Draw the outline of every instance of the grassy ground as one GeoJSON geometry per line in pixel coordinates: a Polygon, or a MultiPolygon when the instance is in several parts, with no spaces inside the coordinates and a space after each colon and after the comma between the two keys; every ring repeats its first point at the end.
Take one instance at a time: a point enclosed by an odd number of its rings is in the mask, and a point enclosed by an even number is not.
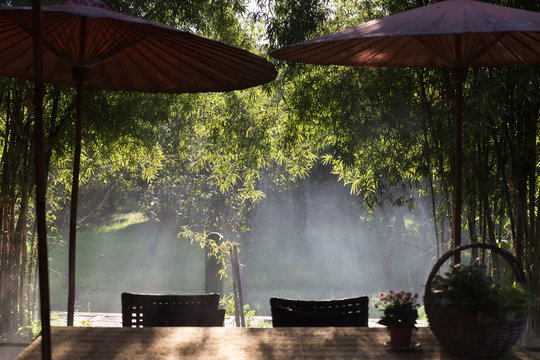
{"type": "MultiPolygon", "coordinates": [[[[173,228],[165,228],[160,232],[155,253],[150,254],[150,246],[152,238],[152,226],[139,212],[114,216],[109,223],[78,232],[77,237],[76,285],[77,310],[82,311],[111,312],[121,312],[120,293],[127,292],[162,293],[172,292],[187,293],[201,293],[204,289],[204,253],[197,244],[190,244],[178,239],[173,228]]],[[[67,246],[60,244],[50,249],[51,287],[51,310],[65,310],[67,306],[67,246]]]]}
{"type": "MultiPolygon", "coordinates": [[[[269,315],[269,298],[273,296],[301,299],[330,299],[366,295],[374,298],[380,291],[419,288],[425,275],[416,276],[418,284],[411,285],[411,268],[420,268],[424,273],[431,269],[427,266],[407,266],[405,260],[413,257],[406,254],[407,249],[399,245],[392,262],[393,274],[390,278],[384,274],[384,261],[388,261],[382,250],[386,245],[378,242],[375,236],[366,232],[358,223],[343,223],[334,218],[328,227],[328,221],[318,220],[311,222],[308,232],[300,233],[296,223],[284,210],[259,225],[244,283],[244,300],[259,315],[269,315]]],[[[177,238],[175,228],[165,228],[161,230],[154,255],[150,253],[152,226],[139,212],[112,216],[109,222],[77,232],[77,311],[104,312],[121,312],[120,293],[125,292],[162,293],[204,293],[204,252],[199,246],[177,238]]],[[[64,311],[67,307],[67,247],[60,243],[50,250],[51,284],[51,310],[64,311]]],[[[241,253],[242,262],[247,264],[247,246],[241,253]]],[[[230,288],[226,279],[224,295],[228,293],[230,288]]],[[[372,306],[370,313],[371,318],[378,315],[372,306]]],[[[315,218],[323,219],[326,214],[321,214],[315,218]]]]}

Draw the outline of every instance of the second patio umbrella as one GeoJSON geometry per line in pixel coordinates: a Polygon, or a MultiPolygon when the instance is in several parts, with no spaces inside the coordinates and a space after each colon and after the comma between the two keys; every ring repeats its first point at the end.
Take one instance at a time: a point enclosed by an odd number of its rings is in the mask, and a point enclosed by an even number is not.
{"type": "MultiPolygon", "coordinates": [[[[412,67],[450,67],[452,76],[452,82],[456,83],[455,186],[455,197],[453,232],[455,247],[459,246],[461,241],[462,175],[461,152],[462,125],[461,120],[462,85],[466,78],[467,67],[477,66],[531,65],[540,64],[540,13],[495,5],[473,0],[445,0],[425,6],[361,24],[351,28],[277,50],[271,54],[275,58],[313,64],[329,64],[359,66],[412,67]]],[[[460,262],[459,253],[454,260],[460,262]]]]}
{"type": "MultiPolygon", "coordinates": [[[[182,93],[216,91],[226,91],[245,88],[269,82],[275,78],[276,72],[273,66],[264,59],[245,50],[156,23],[111,11],[100,1],[71,0],[60,6],[43,7],[43,82],[77,87],[76,139],[73,172],[72,201],[70,218],[69,259],[68,326],[73,324],[75,271],[75,251],[77,200],[81,145],[82,113],[82,88],[135,91],[153,93],[182,93]]],[[[32,50],[32,9],[27,7],[0,8],[0,76],[13,77],[32,80],[34,75],[34,62],[32,50]]]]}

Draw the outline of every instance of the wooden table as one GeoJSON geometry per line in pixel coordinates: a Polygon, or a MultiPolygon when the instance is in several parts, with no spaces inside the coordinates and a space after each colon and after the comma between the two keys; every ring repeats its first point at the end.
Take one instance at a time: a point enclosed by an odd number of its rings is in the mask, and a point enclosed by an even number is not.
{"type": "MultiPolygon", "coordinates": [[[[395,351],[385,344],[390,336],[385,328],[205,328],[146,328],[140,329],[120,328],[52,327],[52,346],[53,360],[101,359],[182,359],[201,360],[228,359],[232,360],[253,359],[291,360],[300,359],[367,359],[456,359],[442,351],[429,329],[423,328],[413,334],[413,341],[421,343],[419,347],[412,352],[395,351]]],[[[40,359],[41,342],[39,337],[23,351],[17,359],[40,359]]],[[[532,355],[517,347],[510,355],[504,357],[505,360],[520,359],[533,359],[532,355]]]]}

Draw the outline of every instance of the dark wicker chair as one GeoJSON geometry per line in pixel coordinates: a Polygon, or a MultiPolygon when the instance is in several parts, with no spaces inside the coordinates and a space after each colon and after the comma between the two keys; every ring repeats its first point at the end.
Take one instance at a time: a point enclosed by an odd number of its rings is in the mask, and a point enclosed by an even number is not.
{"type": "Polygon", "coordinates": [[[143,294],[121,293],[122,309],[122,321],[123,327],[146,327],[169,326],[223,326],[224,322],[225,310],[218,309],[220,294],[188,295],[155,295],[143,294]]]}
{"type": "Polygon", "coordinates": [[[369,300],[367,296],[334,300],[309,301],[303,300],[293,300],[274,297],[270,299],[270,303],[272,316],[272,322],[274,327],[321,327],[330,326],[334,327],[363,326],[368,326],[368,304],[369,300]]]}

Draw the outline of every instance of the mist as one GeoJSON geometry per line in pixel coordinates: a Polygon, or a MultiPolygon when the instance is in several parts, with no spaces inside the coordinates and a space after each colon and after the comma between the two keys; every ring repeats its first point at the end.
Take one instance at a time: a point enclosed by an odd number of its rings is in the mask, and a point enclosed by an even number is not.
{"type": "Polygon", "coordinates": [[[311,178],[303,182],[295,191],[270,195],[259,208],[253,219],[250,242],[244,249],[243,259],[248,267],[244,286],[247,304],[268,312],[268,299],[273,296],[300,299],[332,299],[364,295],[368,295],[374,300],[380,292],[391,290],[406,290],[423,295],[425,282],[436,257],[436,239],[429,213],[419,201],[411,212],[407,207],[387,207],[370,213],[361,208],[358,198],[350,194],[350,189],[337,181],[337,177],[327,176],[320,178],[311,178]]]}
{"type": "MultiPolygon", "coordinates": [[[[337,178],[326,173],[322,176],[314,175],[298,184],[296,188],[285,191],[269,191],[252,218],[251,229],[240,249],[240,255],[244,301],[260,315],[270,315],[269,298],[273,296],[297,299],[330,299],[366,295],[374,300],[379,293],[391,290],[406,290],[423,295],[424,285],[436,257],[436,241],[430,211],[424,208],[424,201],[416,201],[416,206],[411,212],[407,206],[397,207],[388,206],[371,212],[362,207],[359,198],[351,195],[349,190],[337,178]]],[[[194,294],[204,292],[204,252],[199,245],[177,237],[178,229],[170,225],[160,227],[154,254],[150,251],[154,230],[152,223],[142,217],[126,226],[120,226],[125,219],[116,219],[121,230],[99,228],[79,231],[77,244],[76,311],[107,312],[121,312],[120,296],[122,292],[194,294]]],[[[67,301],[67,245],[51,248],[51,309],[65,312],[67,301]]],[[[224,296],[231,292],[230,279],[224,279],[224,296]]]]}

